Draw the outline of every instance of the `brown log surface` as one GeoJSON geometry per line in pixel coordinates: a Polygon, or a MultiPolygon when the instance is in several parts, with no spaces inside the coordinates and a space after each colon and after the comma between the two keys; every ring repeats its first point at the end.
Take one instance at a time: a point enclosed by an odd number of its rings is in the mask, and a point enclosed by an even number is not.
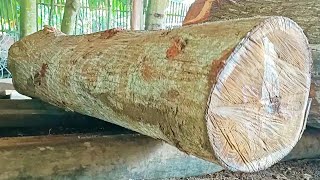
{"type": "Polygon", "coordinates": [[[304,30],[311,44],[320,44],[320,5],[319,0],[291,0],[287,1],[271,0],[264,1],[256,0],[196,0],[190,8],[184,21],[184,25],[195,24],[199,23],[216,21],[223,20],[233,19],[254,17],[259,16],[283,16],[288,17],[292,19],[298,23],[304,30]]]}
{"type": "Polygon", "coordinates": [[[290,17],[301,26],[309,39],[310,43],[314,43],[311,45],[313,60],[312,83],[311,85],[310,96],[313,100],[308,120],[308,126],[320,128],[320,51],[320,3],[318,0],[302,1],[295,0],[285,1],[267,0],[269,1],[245,0],[238,0],[234,1],[224,0],[196,0],[190,8],[184,21],[184,25],[196,24],[200,23],[240,18],[258,16],[263,16],[267,15],[269,16],[278,15],[290,17]]]}
{"type": "Polygon", "coordinates": [[[269,167],[289,153],[298,140],[304,128],[304,117],[309,91],[311,58],[306,38],[300,28],[292,21],[286,18],[278,17],[266,18],[262,17],[184,27],[179,29],[145,33],[121,31],[115,29],[82,36],[66,36],[49,28],[29,36],[16,43],[10,48],[9,59],[9,67],[13,75],[14,85],[17,90],[31,97],[36,97],[61,107],[102,119],[152,137],[164,140],[183,151],[214,162],[219,162],[230,169],[245,171],[255,171],[269,167]],[[283,128],[289,129],[284,133],[283,128]]]}

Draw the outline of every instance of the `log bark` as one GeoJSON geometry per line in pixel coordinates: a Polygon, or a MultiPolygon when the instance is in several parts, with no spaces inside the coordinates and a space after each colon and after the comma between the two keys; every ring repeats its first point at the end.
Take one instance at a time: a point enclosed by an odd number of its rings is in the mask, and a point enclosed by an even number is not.
{"type": "Polygon", "coordinates": [[[313,56],[313,61],[312,82],[310,96],[313,99],[308,121],[308,126],[320,128],[320,79],[319,75],[320,71],[320,10],[320,4],[318,0],[300,1],[296,0],[284,1],[270,0],[262,2],[255,0],[239,0],[233,1],[225,0],[221,1],[215,0],[196,0],[190,8],[186,16],[183,24],[188,25],[216,21],[242,18],[258,16],[272,16],[277,15],[286,16],[293,19],[295,21],[303,28],[311,44],[313,56]]]}
{"type": "Polygon", "coordinates": [[[320,4],[318,0],[292,0],[288,1],[270,0],[261,2],[257,0],[196,0],[190,8],[186,16],[183,24],[185,25],[216,21],[223,20],[254,17],[257,16],[283,16],[288,17],[292,19],[300,25],[303,29],[309,40],[310,44],[320,44],[320,4]]]}
{"type": "Polygon", "coordinates": [[[214,162],[218,162],[229,169],[243,171],[257,171],[268,167],[288,154],[300,137],[305,125],[305,115],[310,85],[310,71],[311,57],[306,38],[301,29],[292,20],[280,17],[264,18],[255,18],[213,23],[187,27],[179,29],[154,32],[132,32],[113,30],[80,36],[66,36],[51,29],[40,31],[23,39],[12,46],[9,53],[9,67],[13,75],[13,82],[17,91],[32,97],[37,97],[52,104],[101,119],[158,139],[161,139],[192,155],[214,162]]]}

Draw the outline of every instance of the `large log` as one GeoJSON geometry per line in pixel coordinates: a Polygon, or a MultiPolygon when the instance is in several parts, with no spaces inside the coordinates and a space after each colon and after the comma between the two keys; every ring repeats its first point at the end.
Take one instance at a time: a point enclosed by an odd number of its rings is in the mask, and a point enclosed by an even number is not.
{"type": "Polygon", "coordinates": [[[248,0],[238,0],[234,1],[226,0],[221,1],[219,0],[196,0],[190,8],[184,20],[184,25],[188,25],[216,21],[242,18],[258,16],[272,16],[277,15],[286,16],[293,19],[295,21],[303,28],[309,40],[313,45],[311,46],[313,55],[313,61],[312,82],[310,96],[313,100],[308,121],[309,126],[320,128],[320,76],[319,78],[320,69],[320,4],[318,0],[310,0],[306,1],[294,0],[286,1],[270,0],[266,1],[248,0]]]}
{"type": "Polygon", "coordinates": [[[262,1],[258,0],[197,0],[191,5],[189,10],[187,14],[183,23],[185,25],[216,21],[243,18],[248,18],[258,16],[283,16],[288,17],[292,19],[300,25],[304,30],[311,44],[320,44],[320,5],[319,0],[291,0],[287,1],[271,0],[266,0],[262,1]]]}
{"type": "Polygon", "coordinates": [[[306,37],[299,26],[289,19],[281,17],[266,18],[262,17],[191,26],[179,29],[153,32],[129,32],[113,30],[80,36],[66,36],[59,32],[47,28],[23,39],[12,46],[9,53],[9,67],[13,75],[13,82],[18,91],[32,97],[36,97],[61,107],[105,120],[138,132],[167,142],[192,155],[214,162],[218,162],[229,169],[243,171],[257,171],[268,167],[288,154],[300,137],[305,125],[304,120],[310,85],[310,73],[311,57],[306,37]]]}

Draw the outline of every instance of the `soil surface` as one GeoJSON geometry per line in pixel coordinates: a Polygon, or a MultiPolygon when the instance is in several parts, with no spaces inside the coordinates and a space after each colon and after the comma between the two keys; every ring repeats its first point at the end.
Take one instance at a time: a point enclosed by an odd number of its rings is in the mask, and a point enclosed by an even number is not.
{"type": "Polygon", "coordinates": [[[201,177],[195,177],[180,179],[183,180],[271,180],[275,179],[284,180],[320,180],[320,159],[315,160],[306,160],[294,161],[282,162],[277,164],[266,170],[255,173],[243,173],[226,171],[222,171],[214,174],[208,175],[201,177]]]}

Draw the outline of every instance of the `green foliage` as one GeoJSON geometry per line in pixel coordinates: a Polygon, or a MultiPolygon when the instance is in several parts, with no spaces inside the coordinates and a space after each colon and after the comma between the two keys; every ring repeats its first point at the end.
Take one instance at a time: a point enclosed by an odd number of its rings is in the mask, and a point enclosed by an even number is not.
{"type": "Polygon", "coordinates": [[[0,3],[0,17],[6,20],[15,21],[16,21],[18,17],[18,13],[20,8],[17,0],[1,0],[0,3]]]}
{"type": "Polygon", "coordinates": [[[90,10],[96,9],[103,5],[104,6],[106,2],[106,0],[90,0],[89,2],[89,6],[90,10]]]}

